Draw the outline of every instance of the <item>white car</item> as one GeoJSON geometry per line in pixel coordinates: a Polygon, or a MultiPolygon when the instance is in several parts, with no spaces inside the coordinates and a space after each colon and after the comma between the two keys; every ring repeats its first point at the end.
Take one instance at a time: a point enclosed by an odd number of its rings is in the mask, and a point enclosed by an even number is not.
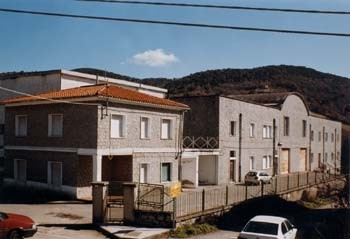
{"type": "Polygon", "coordinates": [[[247,184],[255,184],[266,183],[270,183],[272,179],[272,178],[267,172],[263,171],[250,171],[245,175],[245,180],[243,181],[247,184]]]}
{"type": "Polygon", "coordinates": [[[248,222],[240,233],[237,239],[296,239],[297,230],[288,220],[288,219],[280,217],[259,215],[254,217],[248,222]]]}

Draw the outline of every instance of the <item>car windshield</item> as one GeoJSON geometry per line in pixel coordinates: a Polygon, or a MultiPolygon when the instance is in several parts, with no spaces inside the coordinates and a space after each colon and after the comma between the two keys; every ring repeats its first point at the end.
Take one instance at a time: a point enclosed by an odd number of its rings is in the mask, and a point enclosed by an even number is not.
{"type": "Polygon", "coordinates": [[[256,174],[256,172],[248,172],[248,174],[246,175],[251,176],[255,176],[256,174]]]}
{"type": "Polygon", "coordinates": [[[277,235],[278,233],[278,224],[263,222],[250,221],[246,226],[243,231],[248,232],[264,234],[277,235]]]}
{"type": "Polygon", "coordinates": [[[0,212],[0,219],[4,220],[8,219],[8,215],[6,213],[0,212]]]}
{"type": "Polygon", "coordinates": [[[268,174],[264,172],[262,172],[261,171],[260,176],[268,176],[268,174]]]}

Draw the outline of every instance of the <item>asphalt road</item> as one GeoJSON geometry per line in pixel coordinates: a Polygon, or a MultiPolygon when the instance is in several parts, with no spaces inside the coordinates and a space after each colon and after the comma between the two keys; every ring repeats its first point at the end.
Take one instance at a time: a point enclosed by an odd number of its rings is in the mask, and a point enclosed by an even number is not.
{"type": "Polygon", "coordinates": [[[92,229],[82,229],[78,230],[73,228],[61,227],[45,227],[39,226],[38,228],[38,232],[34,235],[33,239],[108,239],[104,235],[92,229]]]}

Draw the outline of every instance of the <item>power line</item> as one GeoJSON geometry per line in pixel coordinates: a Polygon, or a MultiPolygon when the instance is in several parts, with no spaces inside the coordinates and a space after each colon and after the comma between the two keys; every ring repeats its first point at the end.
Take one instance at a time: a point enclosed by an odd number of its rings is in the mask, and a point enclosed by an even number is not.
{"type": "Polygon", "coordinates": [[[35,11],[28,11],[24,10],[8,9],[0,8],[0,11],[5,12],[24,14],[39,15],[52,16],[72,18],[88,19],[110,21],[128,22],[139,23],[151,24],[166,25],[172,25],[186,27],[210,28],[215,29],[238,30],[247,31],[270,32],[292,34],[314,35],[327,36],[346,37],[350,37],[350,33],[339,33],[323,32],[305,31],[295,30],[275,29],[265,28],[245,27],[237,26],[219,25],[201,24],[182,22],[161,21],[153,20],[136,19],[128,18],[122,18],[104,17],[85,15],[80,15],[60,13],[45,12],[35,11]]]}
{"type": "Polygon", "coordinates": [[[138,1],[116,0],[77,0],[75,1],[90,2],[98,2],[111,3],[126,4],[149,5],[163,6],[178,7],[185,7],[206,8],[223,9],[234,10],[238,10],[261,11],[283,12],[296,13],[301,13],[322,14],[327,14],[346,15],[350,15],[350,11],[334,11],[314,10],[296,9],[278,8],[274,8],[252,7],[240,6],[228,5],[217,5],[201,4],[179,3],[154,2],[138,1]]]}

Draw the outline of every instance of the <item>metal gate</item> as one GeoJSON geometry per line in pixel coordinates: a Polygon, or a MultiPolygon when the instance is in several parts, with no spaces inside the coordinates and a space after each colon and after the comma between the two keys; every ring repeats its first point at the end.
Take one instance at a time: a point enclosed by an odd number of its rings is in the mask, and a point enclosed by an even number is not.
{"type": "Polygon", "coordinates": [[[139,210],[152,211],[158,211],[162,212],[167,211],[172,211],[173,207],[173,199],[169,196],[169,192],[166,191],[169,190],[163,186],[165,185],[155,184],[150,184],[140,183],[138,186],[137,209],[139,210]]]}
{"type": "Polygon", "coordinates": [[[108,186],[106,198],[106,207],[107,213],[106,211],[107,221],[110,222],[117,223],[121,223],[123,220],[124,215],[123,214],[124,203],[123,190],[123,183],[125,182],[115,181],[110,181],[108,186]]]}

